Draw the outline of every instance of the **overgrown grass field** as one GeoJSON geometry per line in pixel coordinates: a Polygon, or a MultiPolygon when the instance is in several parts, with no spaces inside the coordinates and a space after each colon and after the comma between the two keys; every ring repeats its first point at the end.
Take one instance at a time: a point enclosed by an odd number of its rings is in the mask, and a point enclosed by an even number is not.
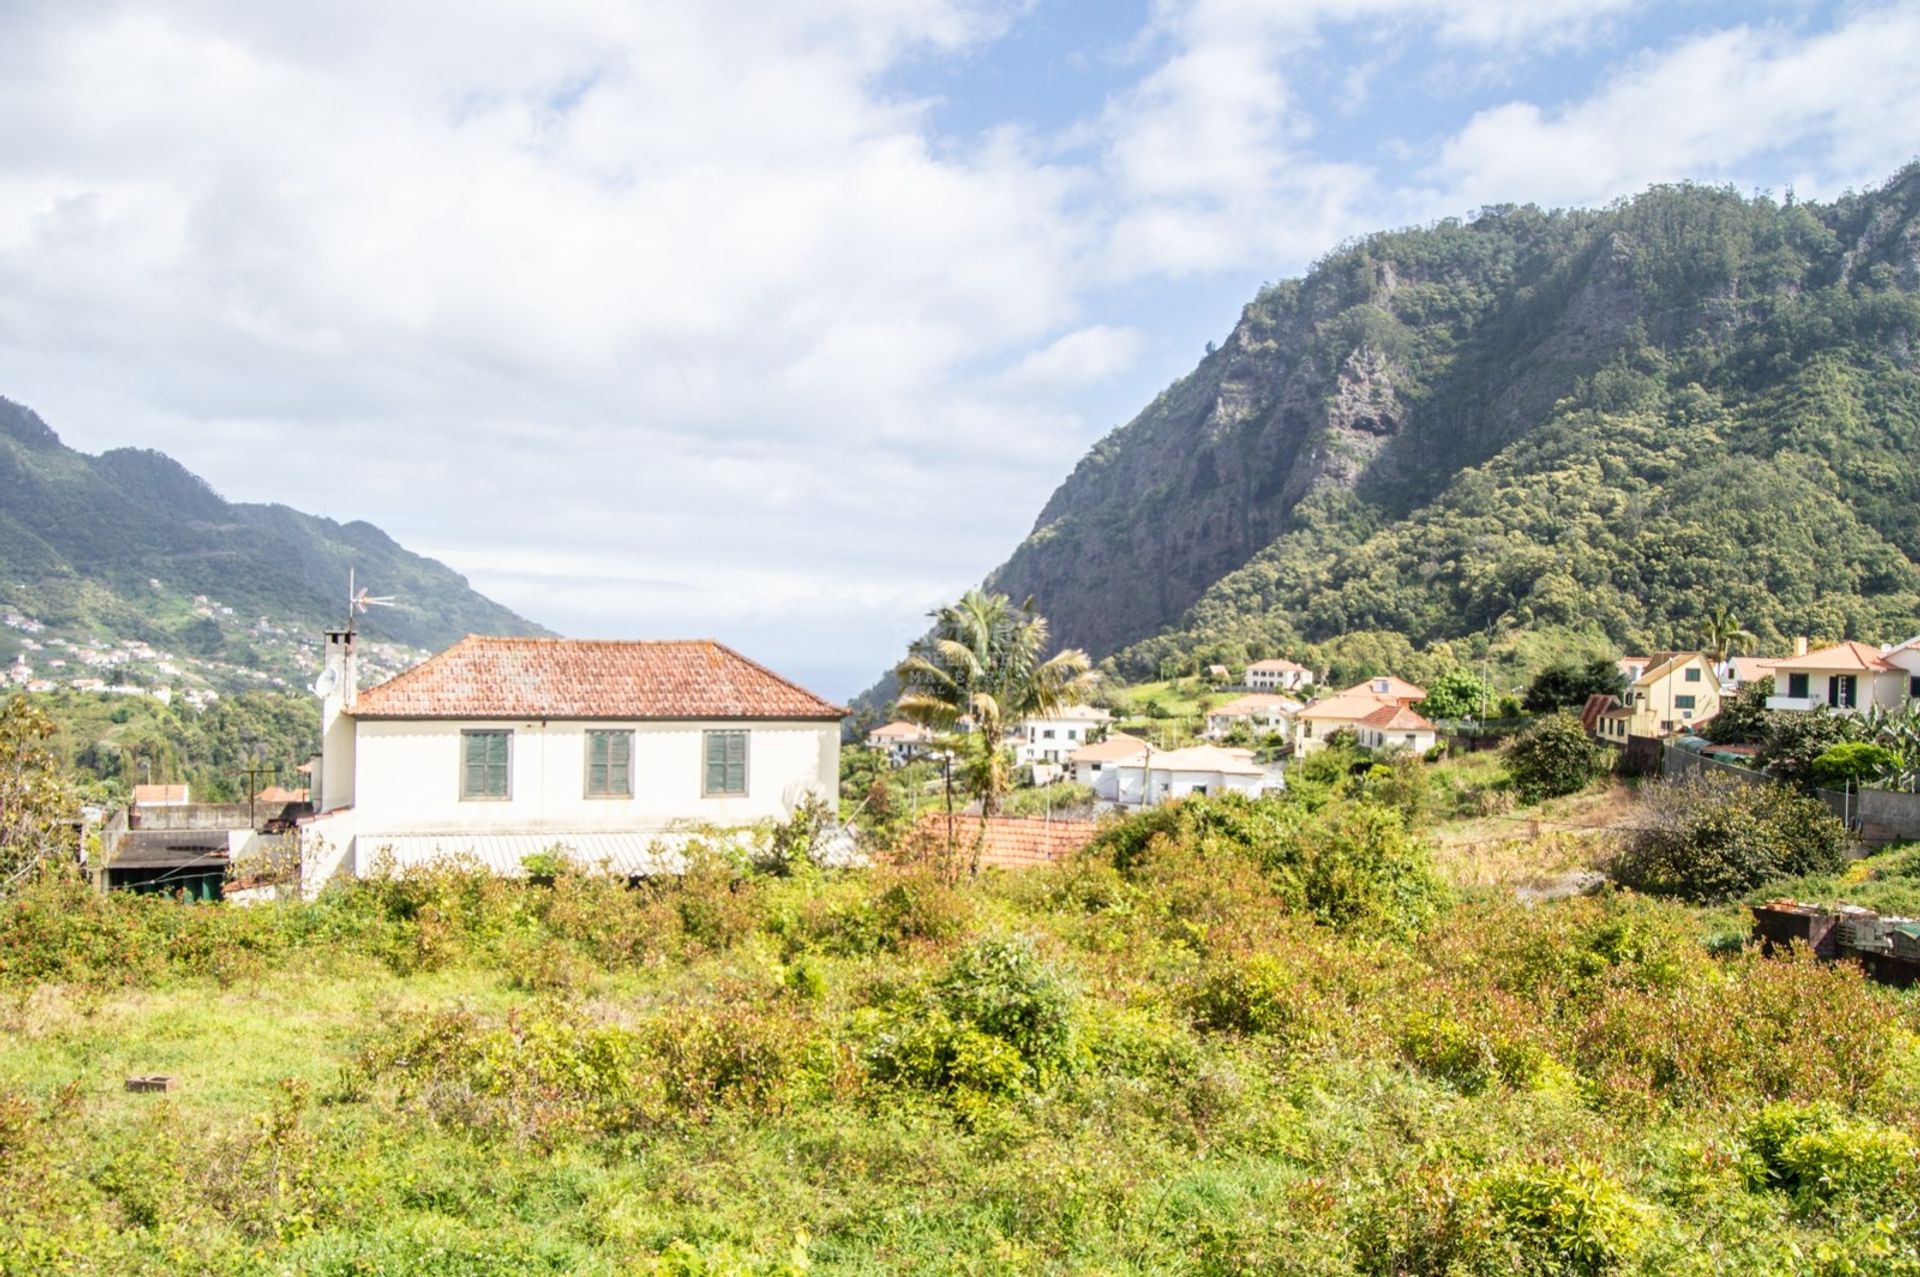
{"type": "Polygon", "coordinates": [[[0,909],[0,1273],[1543,1273],[1920,1273],[1920,1005],[1845,968],[1762,956],[1741,943],[1744,915],[1613,894],[1524,908],[1482,891],[1460,899],[1391,812],[1368,803],[1292,804],[1197,799],[1114,826],[1080,861],[955,884],[916,867],[770,877],[715,862],[680,880],[639,887],[565,871],[549,885],[495,879],[454,865],[335,888],[316,903],[244,909],[92,895],[72,882],[44,881],[0,909]],[[179,1079],[169,1094],[127,1094],[122,1079],[154,1072],[179,1079]]]}

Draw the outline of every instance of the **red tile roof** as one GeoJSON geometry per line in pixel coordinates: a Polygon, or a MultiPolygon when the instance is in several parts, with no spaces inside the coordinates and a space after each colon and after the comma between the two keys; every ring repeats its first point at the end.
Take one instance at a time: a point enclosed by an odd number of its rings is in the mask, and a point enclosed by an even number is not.
{"type": "MultiPolygon", "coordinates": [[[[981,865],[1021,868],[1061,861],[1084,847],[1098,831],[1099,822],[1091,820],[1054,820],[1002,816],[988,819],[981,865]]],[[[943,810],[924,811],[915,826],[903,840],[895,858],[903,861],[937,859],[947,854],[948,820],[943,810]]],[[[954,853],[965,863],[970,863],[980,820],[978,816],[956,814],[953,818],[954,853]]]]}
{"type": "Polygon", "coordinates": [[[1250,663],[1245,669],[1249,672],[1309,673],[1306,667],[1284,658],[1271,658],[1250,663]]]}
{"type": "Polygon", "coordinates": [[[131,790],[131,800],[134,805],[180,805],[189,803],[189,786],[185,784],[135,784],[131,790]]]}
{"type": "Polygon", "coordinates": [[[350,712],[362,719],[476,719],[531,718],[646,720],[665,719],[839,720],[847,711],[807,691],[715,641],[613,641],[470,636],[418,666],[359,694],[350,712]]]}
{"type": "Polygon", "coordinates": [[[1775,664],[1778,670],[1801,671],[1853,670],[1885,672],[1901,668],[1885,659],[1876,647],[1856,641],[1849,641],[1809,652],[1802,656],[1781,659],[1775,664]]]}
{"type": "Polygon", "coordinates": [[[1387,704],[1358,720],[1363,725],[1384,730],[1434,730],[1434,725],[1422,716],[1407,708],[1394,704],[1387,704]]]}
{"type": "Polygon", "coordinates": [[[1337,694],[1342,696],[1358,694],[1384,697],[1404,702],[1422,701],[1426,696],[1426,690],[1403,679],[1389,675],[1367,679],[1337,694]]]}
{"type": "Polygon", "coordinates": [[[1595,732],[1600,719],[1610,716],[1612,711],[1623,708],[1617,696],[1606,693],[1592,693],[1588,698],[1580,713],[1580,720],[1586,731],[1595,732]]]}

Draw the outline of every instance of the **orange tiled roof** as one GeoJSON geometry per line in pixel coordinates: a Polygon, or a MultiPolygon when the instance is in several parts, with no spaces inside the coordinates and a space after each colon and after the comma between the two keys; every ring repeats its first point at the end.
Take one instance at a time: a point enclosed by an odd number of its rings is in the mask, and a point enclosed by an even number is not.
{"type": "MultiPolygon", "coordinates": [[[[981,865],[1018,868],[1042,865],[1065,859],[1088,844],[1100,826],[1094,820],[1053,820],[999,816],[988,819],[981,865]]],[[[935,859],[947,853],[948,819],[943,809],[923,812],[915,826],[903,840],[897,857],[902,860],[935,859]]],[[[981,817],[956,814],[953,818],[954,853],[964,861],[970,861],[981,817]]]]}
{"type": "Polygon", "coordinates": [[[1829,670],[1892,671],[1900,668],[1885,659],[1876,647],[1856,641],[1848,641],[1814,651],[1802,656],[1781,659],[1775,665],[1776,670],[1791,670],[1822,671],[1829,670]]]}
{"type": "Polygon", "coordinates": [[[185,784],[135,784],[131,790],[131,802],[136,805],[184,804],[189,802],[189,786],[185,784]]]}
{"type": "Polygon", "coordinates": [[[1373,728],[1387,730],[1434,730],[1433,724],[1412,710],[1396,704],[1387,704],[1359,719],[1360,723],[1373,728]]]}
{"type": "Polygon", "coordinates": [[[1112,733],[1102,741],[1081,747],[1071,755],[1070,762],[1077,764],[1083,762],[1103,762],[1132,758],[1144,752],[1146,746],[1144,741],[1123,733],[1112,733]]]}
{"type": "Polygon", "coordinates": [[[1251,663],[1245,667],[1248,672],[1305,673],[1310,673],[1304,666],[1283,658],[1271,658],[1251,663]]]}
{"type": "Polygon", "coordinates": [[[914,723],[898,720],[874,729],[869,735],[870,739],[917,741],[930,740],[933,734],[930,729],[914,723]]]}
{"type": "Polygon", "coordinates": [[[1243,717],[1266,711],[1279,710],[1289,714],[1299,711],[1303,706],[1298,700],[1283,695],[1268,693],[1250,693],[1208,711],[1208,717],[1243,717]]]}
{"type": "Polygon", "coordinates": [[[307,801],[309,792],[306,788],[294,789],[274,785],[265,788],[255,795],[256,801],[271,803],[301,803],[307,801]]]}
{"type": "Polygon", "coordinates": [[[1311,703],[1300,712],[1298,717],[1312,720],[1357,722],[1374,712],[1383,705],[1396,703],[1375,694],[1363,691],[1348,691],[1311,703]]]}
{"type": "Polygon", "coordinates": [[[1363,681],[1343,691],[1339,695],[1359,694],[1388,697],[1396,700],[1411,701],[1423,700],[1426,696],[1426,690],[1407,681],[1394,676],[1378,676],[1363,681]]]}
{"type": "Polygon", "coordinates": [[[360,694],[351,712],[355,717],[377,719],[486,719],[493,718],[838,720],[847,712],[713,640],[661,641],[614,641],[469,636],[418,666],[360,694]]]}

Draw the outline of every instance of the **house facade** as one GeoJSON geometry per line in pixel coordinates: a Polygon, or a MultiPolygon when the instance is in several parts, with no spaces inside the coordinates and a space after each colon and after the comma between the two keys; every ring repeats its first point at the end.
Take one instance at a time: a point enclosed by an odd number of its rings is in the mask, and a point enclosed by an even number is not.
{"type": "Polygon", "coordinates": [[[888,723],[871,731],[864,742],[868,748],[885,751],[892,766],[902,766],[919,754],[930,750],[934,740],[934,731],[922,725],[901,720],[888,723]]]}
{"type": "Polygon", "coordinates": [[[1304,756],[1323,748],[1328,737],[1342,730],[1351,730],[1358,733],[1361,722],[1384,707],[1402,708],[1398,702],[1370,691],[1350,690],[1309,704],[1295,715],[1292,742],[1295,756],[1304,756]]]}
{"type": "Polygon", "coordinates": [[[1074,753],[1070,759],[1071,777],[1074,783],[1091,788],[1097,801],[1117,802],[1117,765],[1141,758],[1147,751],[1146,741],[1123,733],[1112,733],[1098,743],[1084,746],[1074,753]]]}
{"type": "Polygon", "coordinates": [[[1291,734],[1293,718],[1304,706],[1291,697],[1271,693],[1251,693],[1207,711],[1205,735],[1213,739],[1223,738],[1237,726],[1243,726],[1256,735],[1275,732],[1291,734]]]}
{"type": "Polygon", "coordinates": [[[1378,751],[1401,751],[1423,753],[1434,748],[1438,738],[1436,726],[1411,709],[1398,704],[1385,704],[1357,722],[1356,729],[1360,744],[1367,749],[1378,751]]]}
{"type": "Polygon", "coordinates": [[[1030,766],[1041,765],[1057,768],[1067,764],[1081,747],[1098,738],[1112,718],[1108,710],[1090,706],[1068,706],[1056,710],[1048,716],[1023,719],[1013,732],[1013,744],[1017,763],[1030,766]]]}
{"type": "Polygon", "coordinates": [[[1718,714],[1722,692],[1721,682],[1710,658],[1701,652],[1664,653],[1650,659],[1645,669],[1627,690],[1623,705],[1627,712],[1627,736],[1658,738],[1689,731],[1718,714]]]}
{"type": "Polygon", "coordinates": [[[1244,681],[1249,690],[1257,692],[1291,692],[1312,684],[1313,674],[1305,667],[1289,660],[1275,658],[1250,663],[1245,667],[1244,681]]]}
{"type": "Polygon", "coordinates": [[[669,867],[675,836],[691,825],[727,828],[786,818],[807,795],[830,800],[837,792],[841,709],[715,642],[624,642],[468,637],[423,664],[364,692],[356,691],[352,633],[329,633],[316,815],[302,824],[302,843],[310,887],[336,874],[364,874],[384,855],[400,867],[451,854],[470,854],[501,873],[519,873],[522,857],[560,846],[579,859],[633,875],[669,867]]]}
{"type": "Polygon", "coordinates": [[[1776,661],[1773,668],[1774,692],[1767,700],[1768,709],[1805,711],[1823,707],[1837,712],[1856,713],[1875,707],[1891,710],[1920,699],[1920,637],[1895,647],[1881,649],[1861,642],[1845,642],[1776,661]]]}
{"type": "Polygon", "coordinates": [[[1153,806],[1189,795],[1235,793],[1258,796],[1274,783],[1266,769],[1254,761],[1252,751],[1208,746],[1195,746],[1177,750],[1151,751],[1110,765],[1114,786],[1112,802],[1121,807],[1153,806]]]}

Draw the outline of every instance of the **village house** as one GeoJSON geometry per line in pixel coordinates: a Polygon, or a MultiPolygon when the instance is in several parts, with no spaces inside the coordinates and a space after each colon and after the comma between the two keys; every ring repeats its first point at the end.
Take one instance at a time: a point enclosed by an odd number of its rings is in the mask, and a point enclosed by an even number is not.
{"type": "Polygon", "coordinates": [[[1397,703],[1366,691],[1348,691],[1310,703],[1294,716],[1293,751],[1296,756],[1305,756],[1323,748],[1328,737],[1342,730],[1351,730],[1357,735],[1361,721],[1385,706],[1399,707],[1397,703]]]}
{"type": "Polygon", "coordinates": [[[1058,708],[1048,715],[1030,717],[1021,721],[1011,733],[1017,762],[1023,765],[1056,768],[1068,762],[1080,747],[1098,738],[1112,718],[1111,712],[1097,707],[1077,705],[1058,708]]]}
{"type": "Polygon", "coordinates": [[[837,791],[842,710],[715,641],[625,642],[471,636],[379,686],[357,690],[355,636],[350,630],[326,634],[326,664],[315,690],[322,695],[322,752],[314,774],[318,814],[302,823],[304,883],[312,891],[334,875],[364,875],[385,859],[400,867],[450,855],[469,855],[500,873],[517,874],[528,855],[556,849],[630,877],[677,867],[677,847],[690,827],[735,828],[786,818],[809,795],[830,802],[837,791]]]}
{"type": "MultiPolygon", "coordinates": [[[[1644,671],[1628,688],[1622,705],[1627,713],[1626,736],[1659,738],[1697,728],[1718,713],[1722,694],[1720,680],[1709,657],[1699,652],[1662,653],[1650,659],[1644,671]]],[[[1617,724],[1617,718],[1609,718],[1608,724],[1617,724]]]]}
{"type": "Polygon", "coordinates": [[[1377,751],[1400,750],[1422,754],[1434,748],[1438,739],[1435,725],[1410,708],[1395,704],[1384,704],[1359,721],[1356,728],[1361,747],[1377,751]]]}
{"type": "Polygon", "coordinates": [[[1091,788],[1097,801],[1117,802],[1117,773],[1115,765],[1140,758],[1146,751],[1146,741],[1123,733],[1112,733],[1099,742],[1081,747],[1070,758],[1071,776],[1073,783],[1091,788]]]}
{"type": "Polygon", "coordinates": [[[1206,721],[1205,736],[1214,739],[1224,738],[1238,725],[1257,735],[1278,732],[1284,734],[1291,733],[1293,716],[1303,708],[1301,702],[1289,697],[1272,693],[1250,693],[1208,711],[1206,721]]]}
{"type": "Polygon", "coordinates": [[[1259,692],[1292,692],[1313,683],[1312,673],[1305,667],[1287,659],[1275,658],[1253,662],[1245,667],[1244,681],[1249,690],[1259,692]]]}
{"type": "Polygon", "coordinates": [[[1773,658],[1750,656],[1732,656],[1715,669],[1721,679],[1721,691],[1723,699],[1736,693],[1766,678],[1772,678],[1782,658],[1773,658]]]}
{"type": "Polygon", "coordinates": [[[1407,708],[1426,699],[1425,689],[1394,676],[1378,676],[1354,685],[1338,694],[1342,696],[1355,695],[1369,695],[1407,708]]]}
{"type": "Polygon", "coordinates": [[[1879,648],[1860,642],[1845,642],[1807,652],[1805,639],[1797,641],[1795,656],[1778,660],[1773,667],[1774,689],[1767,702],[1768,709],[1806,711],[1822,706],[1838,712],[1861,712],[1873,707],[1896,709],[1920,697],[1920,637],[1895,647],[1879,648]]]}
{"type": "Polygon", "coordinates": [[[922,725],[901,720],[896,720],[870,731],[865,742],[868,748],[887,752],[891,765],[898,767],[912,760],[917,754],[930,750],[934,740],[934,731],[922,725]]]}
{"type": "Polygon", "coordinates": [[[1107,765],[1115,780],[1113,802],[1120,807],[1151,806],[1191,795],[1235,793],[1258,796],[1274,783],[1266,768],[1254,761],[1252,751],[1205,745],[1165,751],[1153,750],[1107,765]]]}

